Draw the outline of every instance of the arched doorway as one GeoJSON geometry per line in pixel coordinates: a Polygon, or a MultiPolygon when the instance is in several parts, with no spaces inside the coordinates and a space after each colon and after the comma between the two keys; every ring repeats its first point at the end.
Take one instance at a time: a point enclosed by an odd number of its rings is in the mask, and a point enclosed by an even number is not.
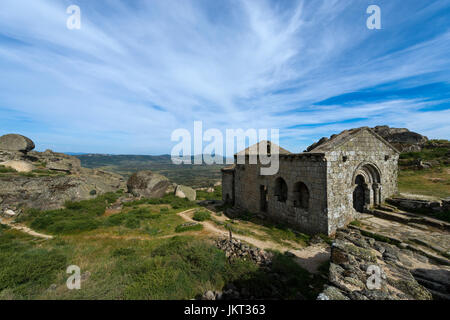
{"type": "Polygon", "coordinates": [[[297,182],[294,186],[294,207],[301,208],[307,210],[309,209],[309,197],[310,197],[308,188],[307,187],[303,182],[297,182]]]}
{"type": "Polygon", "coordinates": [[[280,177],[276,179],[275,183],[274,194],[277,198],[279,202],[286,202],[288,194],[288,188],[286,183],[284,179],[280,177]]]}
{"type": "Polygon", "coordinates": [[[362,175],[357,175],[356,180],[356,186],[353,192],[353,207],[356,211],[361,213],[364,212],[364,207],[366,203],[365,187],[365,183],[364,178],[362,175]]]}
{"type": "Polygon", "coordinates": [[[352,181],[353,189],[353,208],[358,212],[362,212],[372,206],[376,206],[381,204],[381,178],[380,171],[375,165],[368,163],[361,163],[355,171],[352,181]]]}

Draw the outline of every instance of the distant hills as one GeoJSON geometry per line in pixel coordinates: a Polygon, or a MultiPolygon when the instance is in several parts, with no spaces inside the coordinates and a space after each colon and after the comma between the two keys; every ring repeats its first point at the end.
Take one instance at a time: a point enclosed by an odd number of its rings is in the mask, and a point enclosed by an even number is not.
{"type": "Polygon", "coordinates": [[[221,180],[221,173],[220,169],[226,166],[225,161],[223,165],[188,165],[184,164],[180,165],[173,164],[170,155],[160,155],[156,156],[146,155],[119,155],[97,154],[74,154],[80,160],[83,167],[100,169],[117,173],[127,177],[134,172],[142,170],[150,170],[161,174],[165,176],[175,183],[196,187],[206,187],[211,186],[216,182],[221,180]]]}

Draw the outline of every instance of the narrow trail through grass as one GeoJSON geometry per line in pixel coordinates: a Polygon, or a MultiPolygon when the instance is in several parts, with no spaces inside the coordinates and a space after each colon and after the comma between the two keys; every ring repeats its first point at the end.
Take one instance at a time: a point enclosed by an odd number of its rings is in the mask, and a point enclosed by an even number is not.
{"type": "Polygon", "coordinates": [[[13,222],[8,219],[2,218],[0,218],[0,224],[5,225],[11,228],[25,233],[31,236],[37,237],[45,239],[53,239],[53,236],[37,232],[26,226],[19,224],[11,223],[13,222]]]}
{"type": "MultiPolygon", "coordinates": [[[[234,238],[248,243],[256,247],[266,250],[276,250],[282,252],[286,252],[288,251],[292,253],[296,256],[296,262],[302,267],[312,273],[317,273],[320,266],[330,259],[330,249],[328,245],[323,244],[313,245],[303,248],[298,248],[294,249],[269,240],[262,240],[249,236],[237,234],[233,234],[234,238]]],[[[197,223],[204,225],[204,229],[217,236],[228,237],[230,233],[226,230],[220,228],[210,221],[205,221],[197,223]]],[[[188,215],[197,209],[190,209],[177,213],[178,215],[188,222],[196,222],[188,215]]],[[[207,209],[201,209],[206,210],[212,214],[214,214],[214,212],[207,209]]]]}

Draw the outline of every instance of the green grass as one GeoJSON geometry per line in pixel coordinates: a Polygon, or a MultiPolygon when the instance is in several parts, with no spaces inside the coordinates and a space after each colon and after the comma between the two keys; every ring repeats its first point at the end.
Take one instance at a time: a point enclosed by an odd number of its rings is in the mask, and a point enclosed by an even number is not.
{"type": "Polygon", "coordinates": [[[119,195],[112,193],[108,193],[91,200],[87,200],[76,202],[66,202],[64,209],[44,211],[34,210],[35,209],[26,210],[24,216],[23,214],[18,222],[25,222],[29,223],[30,227],[34,229],[52,234],[72,234],[96,229],[102,225],[102,219],[100,217],[105,211],[108,204],[115,202],[119,195]]]}
{"type": "Polygon", "coordinates": [[[400,170],[398,177],[398,187],[400,193],[409,193],[442,198],[450,197],[450,167],[439,167],[425,170],[400,170]]]}
{"type": "Polygon", "coordinates": [[[2,165],[0,165],[0,173],[16,173],[18,172],[14,169],[9,167],[6,167],[2,165]]]}
{"type": "Polygon", "coordinates": [[[189,225],[185,225],[185,223],[179,225],[175,228],[175,232],[179,233],[191,231],[199,231],[203,230],[203,225],[201,224],[189,225]]]}
{"type": "Polygon", "coordinates": [[[265,232],[269,236],[265,237],[257,236],[264,240],[270,239],[271,240],[285,245],[287,241],[291,241],[305,246],[309,244],[310,236],[299,232],[294,232],[288,225],[280,223],[275,223],[271,221],[266,220],[262,220],[252,214],[248,212],[244,212],[239,218],[245,221],[249,221],[255,224],[262,226],[261,231],[265,232]]]}
{"type": "Polygon", "coordinates": [[[203,210],[199,210],[201,211],[197,211],[194,213],[193,220],[201,222],[207,220],[209,220],[211,218],[211,214],[207,211],[203,210]]]}
{"type": "MultiPolygon", "coordinates": [[[[121,213],[105,216],[105,208],[116,200],[119,194],[109,193],[91,200],[76,202],[67,202],[64,209],[47,211],[27,210],[19,219],[39,231],[56,235],[53,240],[38,240],[0,225],[0,299],[192,299],[208,290],[222,290],[227,283],[234,283],[240,286],[245,285],[257,297],[272,294],[273,282],[277,290],[274,297],[285,299],[295,298],[298,292],[313,297],[316,290],[308,287],[317,281],[287,257],[277,254],[274,263],[274,269],[284,280],[280,282],[273,273],[259,267],[250,261],[238,259],[231,261],[201,233],[190,236],[175,236],[175,232],[202,231],[203,225],[182,226],[184,220],[175,213],[195,206],[195,203],[169,196],[162,199],[145,200],[125,206],[121,213]],[[82,290],[68,290],[66,286],[66,268],[70,265],[78,265],[83,273],[89,271],[89,279],[82,281],[82,290]]],[[[199,208],[198,213],[207,212],[199,208]]],[[[234,227],[239,228],[236,224],[229,223],[234,227]]]]}
{"type": "Polygon", "coordinates": [[[175,215],[170,215],[170,213],[196,206],[195,202],[191,202],[186,199],[175,198],[174,196],[167,196],[161,199],[146,199],[124,204],[124,210],[120,213],[105,217],[103,215],[108,205],[115,202],[120,195],[119,193],[107,193],[94,199],[75,202],[65,202],[65,208],[57,210],[42,211],[36,210],[26,210],[24,215],[20,217],[19,222],[24,222],[30,225],[31,228],[43,232],[56,235],[65,235],[91,231],[101,228],[116,227],[124,227],[130,229],[138,229],[147,234],[155,234],[164,229],[169,232],[168,228],[163,227],[164,223],[171,225],[175,228],[174,223],[180,222],[180,218],[175,215]],[[170,206],[159,207],[166,204],[170,206]],[[167,217],[159,219],[162,215],[167,217]]]}
{"type": "Polygon", "coordinates": [[[357,227],[361,227],[362,225],[362,224],[359,220],[355,220],[351,222],[350,221],[350,225],[356,226],[357,227]]]}
{"type": "Polygon", "coordinates": [[[13,297],[16,299],[27,299],[32,298],[35,294],[48,288],[54,279],[57,273],[62,271],[67,266],[67,260],[63,251],[57,248],[40,248],[31,242],[29,237],[14,231],[3,231],[0,234],[0,299],[13,297]]]}
{"type": "Polygon", "coordinates": [[[149,208],[143,208],[133,209],[130,211],[112,215],[108,217],[104,223],[104,225],[109,226],[118,226],[123,225],[128,228],[132,229],[136,229],[140,227],[141,221],[146,220],[150,220],[157,219],[161,217],[161,213],[155,213],[149,208]]]}
{"type": "MultiPolygon", "coordinates": [[[[183,220],[176,214],[176,210],[164,204],[153,205],[142,204],[135,208],[124,208],[125,212],[109,216],[98,215],[102,208],[98,204],[114,200],[108,195],[95,201],[76,203],[67,203],[68,207],[61,212],[67,222],[74,222],[74,218],[69,213],[86,214],[102,225],[93,231],[60,233],[52,240],[36,241],[31,237],[6,227],[0,226],[0,299],[191,299],[209,290],[222,290],[227,283],[234,283],[239,286],[246,285],[259,298],[272,293],[273,283],[277,289],[276,297],[289,299],[295,297],[298,292],[313,297],[315,290],[308,287],[316,282],[308,273],[283,255],[277,255],[274,261],[274,270],[282,276],[283,282],[278,281],[273,272],[261,269],[252,262],[238,259],[229,262],[223,253],[200,234],[193,236],[173,236],[175,231],[201,231],[202,225],[184,228],[179,227],[183,220]],[[68,290],[65,284],[67,279],[66,268],[71,264],[80,266],[82,273],[89,271],[91,275],[87,280],[83,281],[81,290],[68,290]],[[126,238],[137,234],[149,236],[141,239],[126,238]],[[171,233],[171,238],[153,237],[151,236],[171,233]],[[55,289],[49,290],[50,285],[55,289]]],[[[29,222],[34,222],[41,216],[48,217],[48,212],[30,211],[25,218],[29,222]]],[[[54,224],[44,224],[42,228],[48,230],[53,228],[54,224]]],[[[60,222],[52,211],[51,218],[60,222]]]]}
{"type": "Polygon", "coordinates": [[[155,205],[165,204],[169,205],[174,209],[188,209],[197,206],[196,202],[190,201],[186,198],[179,198],[172,194],[168,194],[163,197],[164,198],[150,199],[143,199],[124,203],[124,207],[132,207],[144,204],[148,204],[155,205]]]}
{"type": "Polygon", "coordinates": [[[214,192],[210,193],[207,192],[202,190],[197,190],[197,200],[222,200],[222,186],[218,186],[214,187],[214,192]]]}

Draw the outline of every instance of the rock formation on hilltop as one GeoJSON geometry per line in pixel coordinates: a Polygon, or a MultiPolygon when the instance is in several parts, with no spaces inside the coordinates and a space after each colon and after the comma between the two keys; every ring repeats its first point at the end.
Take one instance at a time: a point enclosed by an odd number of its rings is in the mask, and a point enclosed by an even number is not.
{"type": "Polygon", "coordinates": [[[391,128],[388,126],[377,126],[371,129],[390,143],[401,152],[420,151],[424,145],[424,144],[428,142],[428,138],[417,133],[412,132],[405,128],[391,128]]]}
{"type": "Polygon", "coordinates": [[[48,210],[59,208],[68,200],[75,201],[93,198],[99,194],[115,191],[126,188],[125,180],[120,175],[99,170],[89,169],[81,167],[80,160],[75,157],[49,150],[42,152],[33,151],[35,146],[32,140],[21,135],[9,134],[0,138],[0,166],[12,168],[11,172],[0,174],[0,212],[7,209],[25,207],[48,210]]]}
{"type": "Polygon", "coordinates": [[[36,147],[35,146],[32,140],[24,136],[16,134],[6,134],[8,135],[1,136],[0,139],[0,150],[10,151],[15,152],[21,152],[25,153],[34,149],[36,147]]]}
{"type": "MultiPolygon", "coordinates": [[[[392,128],[388,126],[377,126],[370,129],[387,141],[398,150],[401,152],[420,151],[424,145],[428,142],[428,138],[417,133],[412,132],[405,128],[392,128]]],[[[324,137],[318,141],[309,146],[305,151],[308,152],[329,141],[333,139],[339,135],[332,135],[330,138],[324,137]]],[[[357,129],[348,129],[350,130],[345,130],[341,133],[351,132],[357,129]]]]}

